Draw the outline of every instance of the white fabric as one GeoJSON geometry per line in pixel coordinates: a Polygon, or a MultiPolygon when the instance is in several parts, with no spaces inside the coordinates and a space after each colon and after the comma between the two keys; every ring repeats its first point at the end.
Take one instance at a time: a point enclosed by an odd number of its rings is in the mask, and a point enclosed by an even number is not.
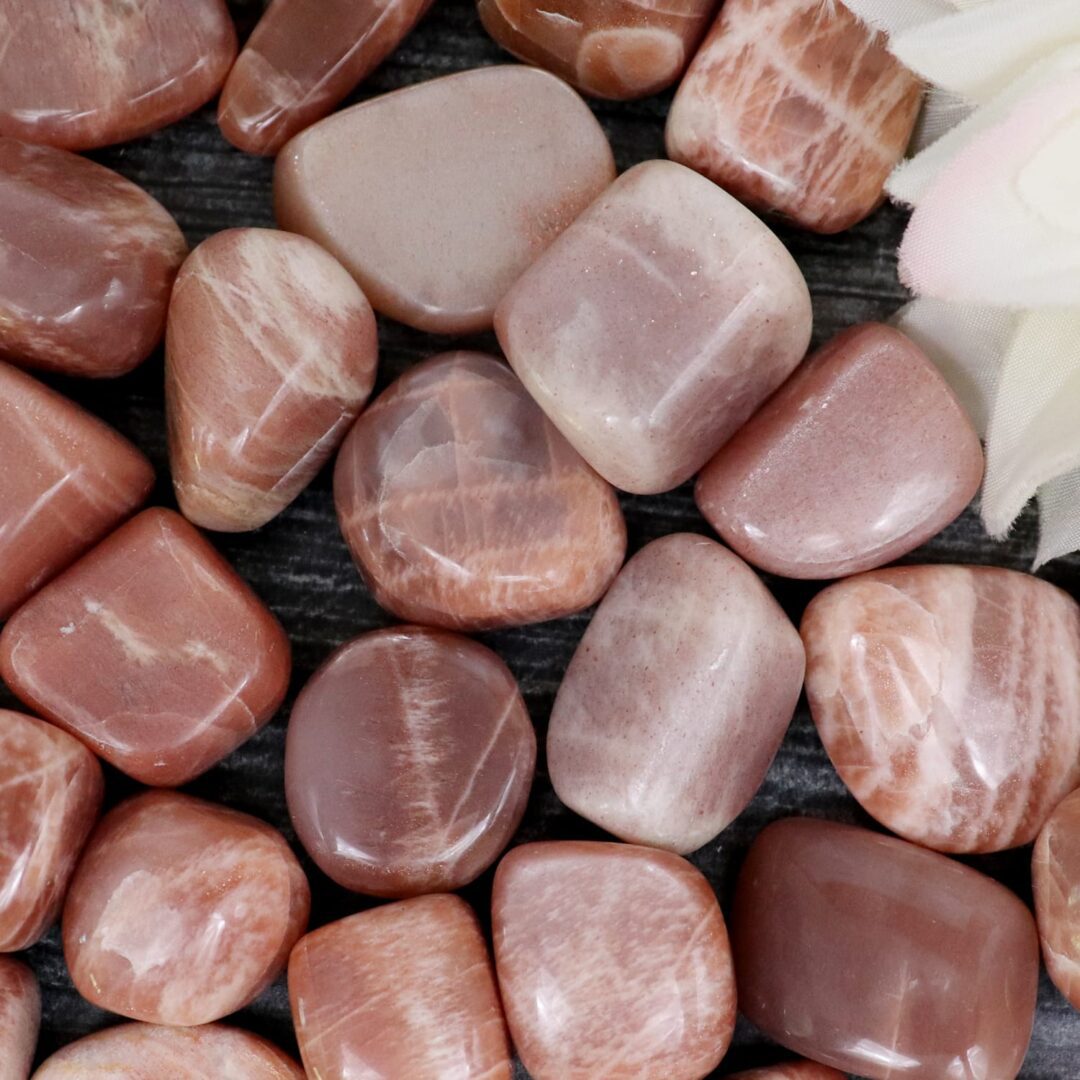
{"type": "Polygon", "coordinates": [[[891,34],[915,27],[955,12],[959,5],[950,0],[844,0],[846,6],[860,19],[876,29],[891,34]]]}
{"type": "Polygon", "coordinates": [[[1080,471],[1075,471],[1049,481],[1039,489],[1040,535],[1034,570],[1047,562],[1080,549],[1080,471]]]}
{"type": "Polygon", "coordinates": [[[924,100],[909,147],[909,154],[917,154],[934,144],[946,134],[972,114],[975,106],[957,94],[931,87],[927,90],[924,100]]]}

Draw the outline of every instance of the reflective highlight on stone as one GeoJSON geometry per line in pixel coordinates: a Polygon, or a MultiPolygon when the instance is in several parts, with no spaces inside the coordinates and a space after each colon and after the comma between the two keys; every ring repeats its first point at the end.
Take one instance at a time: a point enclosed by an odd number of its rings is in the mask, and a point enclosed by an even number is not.
{"type": "Polygon", "coordinates": [[[1039,834],[1033,854],[1033,882],[1035,905],[1044,961],[1054,983],[1074,1008],[1080,1009],[1080,791],[1075,791],[1059,804],[1039,834]]]}
{"type": "Polygon", "coordinates": [[[25,1080],[29,1077],[35,1051],[41,1014],[41,999],[37,980],[28,967],[11,958],[0,955],[0,1079],[5,1080],[25,1080]]]}
{"type": "Polygon", "coordinates": [[[728,1080],[846,1080],[845,1075],[829,1067],[808,1061],[793,1061],[777,1065],[755,1069],[732,1075],[728,1080]]]}

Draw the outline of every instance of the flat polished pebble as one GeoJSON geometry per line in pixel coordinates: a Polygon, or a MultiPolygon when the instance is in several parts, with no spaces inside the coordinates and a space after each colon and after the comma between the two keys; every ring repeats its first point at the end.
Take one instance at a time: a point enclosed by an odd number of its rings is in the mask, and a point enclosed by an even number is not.
{"type": "Polygon", "coordinates": [[[473,351],[440,355],[411,368],[378,398],[351,430],[339,456],[335,474],[335,502],[343,534],[375,599],[402,619],[466,630],[521,625],[561,617],[593,605],[607,589],[624,559],[626,528],[613,490],[579,456],[535,404],[505,363],[473,351]]]}
{"type": "Polygon", "coordinates": [[[414,1080],[511,1080],[511,1064],[506,1029],[485,942],[474,914],[465,902],[453,895],[426,896],[378,907],[320,928],[300,940],[289,961],[289,994],[301,1054],[309,1076],[325,1080],[367,1080],[373,1076],[414,1080]]]}
{"type": "Polygon", "coordinates": [[[521,277],[498,307],[495,330],[511,365],[540,406],[588,462],[615,486],[640,495],[668,491],[689,478],[716,452],[803,358],[812,329],[810,299],[802,274],[779,240],[751,213],[714,184],[678,164],[650,160],[624,173],[521,277]]]}
{"type": "Polygon", "coordinates": [[[698,507],[723,540],[749,562],[769,572],[793,578],[832,579],[881,566],[915,549],[958,517],[977,492],[983,476],[983,454],[978,435],[951,389],[926,355],[900,332],[881,324],[870,323],[845,330],[812,355],[718,453],[698,477],[695,494],[698,507]]]}
{"type": "Polygon", "coordinates": [[[804,655],[797,631],[755,574],[736,556],[708,538],[675,533],[647,545],[630,560],[602,602],[571,661],[553,707],[548,733],[547,761],[552,783],[561,800],[573,810],[623,839],[687,853],[710,841],[738,815],[757,791],[791,721],[802,686],[804,655]]]}
{"type": "Polygon", "coordinates": [[[1038,978],[1038,942],[1031,914],[1013,893],[969,867],[895,838],[832,822],[790,818],[769,825],[753,843],[738,880],[732,926],[740,1011],[768,1037],[821,1063],[874,1080],[1010,1080],[1018,1074],[1031,1036],[1038,978]]]}
{"type": "Polygon", "coordinates": [[[509,844],[524,812],[534,771],[537,740],[514,677],[496,654],[468,637],[417,627],[393,627],[360,636],[337,651],[308,682],[292,709],[286,741],[285,782],[289,810],[300,840],[326,875],[347,888],[377,896],[398,897],[456,889],[475,879],[509,844]]]}
{"type": "Polygon", "coordinates": [[[236,748],[269,720],[284,698],[290,674],[290,646],[280,624],[203,536],[175,512],[156,508],[145,511],[117,531],[23,606],[0,633],[0,674],[14,693],[41,715],[74,734],[114,766],[141,783],[174,787],[191,780],[236,748]]]}
{"type": "Polygon", "coordinates": [[[249,228],[224,230],[199,245],[185,263],[176,281],[169,309],[166,355],[166,392],[171,472],[179,506],[189,521],[211,530],[242,531],[262,526],[290,504],[329,459],[368,398],[374,381],[378,349],[374,313],[360,289],[337,261],[309,239],[275,230],[249,228]]]}
{"type": "Polygon", "coordinates": [[[1059,800],[1080,784],[1080,606],[1064,591],[1029,575],[992,567],[918,566],[875,571],[836,584],[817,595],[806,610],[801,629],[807,655],[806,689],[813,718],[829,756],[846,785],[866,811],[891,830],[923,846],[949,852],[989,852],[1031,843],[1059,800]]]}
{"type": "Polygon", "coordinates": [[[1033,853],[1033,884],[1036,913],[1045,964],[1051,979],[1074,1008],[1080,1009],[1080,791],[1074,791],[1059,804],[1039,834],[1033,853]]]}
{"type": "Polygon", "coordinates": [[[732,1075],[728,1080],[846,1080],[845,1075],[829,1067],[808,1061],[795,1061],[747,1071],[732,1075]]]}
{"type": "Polygon", "coordinates": [[[0,955],[0,1080],[25,1080],[29,1077],[36,1046],[41,1014],[41,998],[37,981],[31,970],[15,959],[0,955]]]}
{"type": "Polygon", "coordinates": [[[314,238],[350,270],[378,312],[422,330],[450,335],[489,329],[498,300],[529,265],[616,176],[608,140],[588,107],[565,83],[546,73],[521,66],[495,66],[457,73],[365,101],[326,119],[296,137],[280,152],[274,176],[275,211],[280,227],[314,238]]]}
{"type": "Polygon", "coordinates": [[[689,862],[669,853],[621,844],[573,841],[526,844],[511,851],[498,866],[492,899],[493,936],[500,989],[514,1045],[532,1080],[582,1080],[662,1077],[666,1080],[696,1080],[716,1067],[730,1043],[735,1019],[735,987],[728,938],[720,908],[709,883],[689,862]]]}
{"type": "Polygon", "coordinates": [[[247,1005],[283,970],[292,947],[306,929],[311,895],[305,875],[281,834],[256,818],[172,791],[152,791],[132,798],[108,813],[94,833],[72,881],[63,913],[63,952],[76,989],[90,1002],[120,1015],[151,1023],[188,1026],[213,1022],[247,1005]]]}

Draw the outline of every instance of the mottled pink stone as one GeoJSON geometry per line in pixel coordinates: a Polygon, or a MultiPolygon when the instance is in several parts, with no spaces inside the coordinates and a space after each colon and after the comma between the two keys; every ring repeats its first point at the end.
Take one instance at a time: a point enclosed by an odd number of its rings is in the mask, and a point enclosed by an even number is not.
{"type": "Polygon", "coordinates": [[[1036,841],[1033,857],[1033,889],[1043,957],[1050,977],[1075,1009],[1080,1009],[1080,791],[1074,791],[1059,804],[1042,829],[1036,841]]]}
{"type": "Polygon", "coordinates": [[[25,965],[9,957],[0,956],[0,1080],[28,1080],[36,1046],[41,1013],[40,991],[35,976],[25,965]]]}
{"type": "Polygon", "coordinates": [[[808,1061],[793,1061],[777,1065],[755,1069],[732,1075],[728,1080],[846,1080],[845,1074],[829,1067],[808,1061]]]}

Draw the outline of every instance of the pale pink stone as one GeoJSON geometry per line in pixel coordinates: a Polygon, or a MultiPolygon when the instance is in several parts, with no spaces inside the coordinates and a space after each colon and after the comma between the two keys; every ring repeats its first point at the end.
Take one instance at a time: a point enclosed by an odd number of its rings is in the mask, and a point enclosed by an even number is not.
{"type": "Polygon", "coordinates": [[[846,1080],[845,1075],[827,1066],[808,1061],[794,1061],[786,1063],[755,1069],[732,1075],[728,1080],[846,1080]]]}
{"type": "Polygon", "coordinates": [[[28,1080],[35,1050],[41,1013],[41,1000],[37,980],[31,971],[19,961],[0,955],[0,1080],[28,1080]]]}
{"type": "Polygon", "coordinates": [[[1043,956],[1049,976],[1075,1009],[1080,1010],[1080,791],[1074,791],[1059,804],[1040,832],[1033,852],[1033,890],[1043,956]]]}

